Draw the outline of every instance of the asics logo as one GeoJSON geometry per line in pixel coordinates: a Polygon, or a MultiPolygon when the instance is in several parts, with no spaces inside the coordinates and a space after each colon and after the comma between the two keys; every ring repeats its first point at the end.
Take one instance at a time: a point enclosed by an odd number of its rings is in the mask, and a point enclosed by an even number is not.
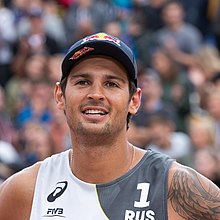
{"type": "Polygon", "coordinates": [[[68,182],[66,181],[60,181],[62,182],[57,182],[55,190],[50,194],[48,195],[47,200],[49,202],[53,202],[59,197],[63,194],[66,189],[68,185],[68,182]]]}

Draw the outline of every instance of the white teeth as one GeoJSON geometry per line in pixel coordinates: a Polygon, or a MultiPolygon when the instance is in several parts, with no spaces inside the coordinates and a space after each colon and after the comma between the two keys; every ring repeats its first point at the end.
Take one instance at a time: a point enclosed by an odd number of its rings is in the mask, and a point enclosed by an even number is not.
{"type": "Polygon", "coordinates": [[[105,112],[100,110],[86,110],[85,113],[88,114],[105,114],[105,112]]]}

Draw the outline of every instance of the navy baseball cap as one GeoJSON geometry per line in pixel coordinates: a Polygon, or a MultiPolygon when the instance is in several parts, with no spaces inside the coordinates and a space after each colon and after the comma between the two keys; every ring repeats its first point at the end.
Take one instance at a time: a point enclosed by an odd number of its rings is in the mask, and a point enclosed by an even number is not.
{"type": "Polygon", "coordinates": [[[83,58],[89,55],[103,55],[111,57],[121,63],[127,71],[130,80],[134,82],[137,88],[137,66],[135,58],[133,53],[131,49],[123,42],[117,38],[111,35],[104,33],[97,33],[86,37],[78,41],[70,47],[67,53],[64,58],[61,66],[62,70],[62,74],[61,81],[66,77],[67,77],[73,66],[77,63],[83,58]]]}

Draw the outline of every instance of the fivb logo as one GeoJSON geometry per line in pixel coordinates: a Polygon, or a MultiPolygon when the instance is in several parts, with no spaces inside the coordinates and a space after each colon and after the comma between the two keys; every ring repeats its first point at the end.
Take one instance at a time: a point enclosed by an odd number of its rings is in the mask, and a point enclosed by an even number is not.
{"type": "Polygon", "coordinates": [[[63,208],[48,208],[47,213],[47,215],[51,214],[52,215],[62,215],[63,213],[63,208]]]}
{"type": "MultiPolygon", "coordinates": [[[[139,183],[137,186],[137,190],[140,190],[140,197],[139,201],[134,201],[134,207],[137,208],[144,208],[149,207],[150,203],[150,201],[148,201],[148,197],[149,193],[150,185],[149,183],[139,183]]],[[[155,220],[155,214],[153,210],[149,210],[137,211],[136,212],[132,210],[127,210],[126,209],[125,216],[124,220],[155,220]]]]}
{"type": "Polygon", "coordinates": [[[64,213],[64,209],[62,208],[48,208],[47,210],[47,214],[42,217],[48,217],[46,218],[51,217],[56,217],[67,218],[63,215],[64,213]]]}

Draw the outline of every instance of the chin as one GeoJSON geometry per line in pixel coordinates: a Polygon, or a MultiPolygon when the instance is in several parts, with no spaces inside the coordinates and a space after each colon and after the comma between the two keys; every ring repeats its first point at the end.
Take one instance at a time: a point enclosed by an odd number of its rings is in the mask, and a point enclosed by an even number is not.
{"type": "Polygon", "coordinates": [[[81,123],[80,126],[78,126],[77,130],[78,134],[83,135],[90,136],[88,135],[104,136],[108,135],[112,132],[111,131],[109,124],[105,124],[103,125],[95,123],[94,124],[90,123],[86,123],[86,124],[81,123]]]}

